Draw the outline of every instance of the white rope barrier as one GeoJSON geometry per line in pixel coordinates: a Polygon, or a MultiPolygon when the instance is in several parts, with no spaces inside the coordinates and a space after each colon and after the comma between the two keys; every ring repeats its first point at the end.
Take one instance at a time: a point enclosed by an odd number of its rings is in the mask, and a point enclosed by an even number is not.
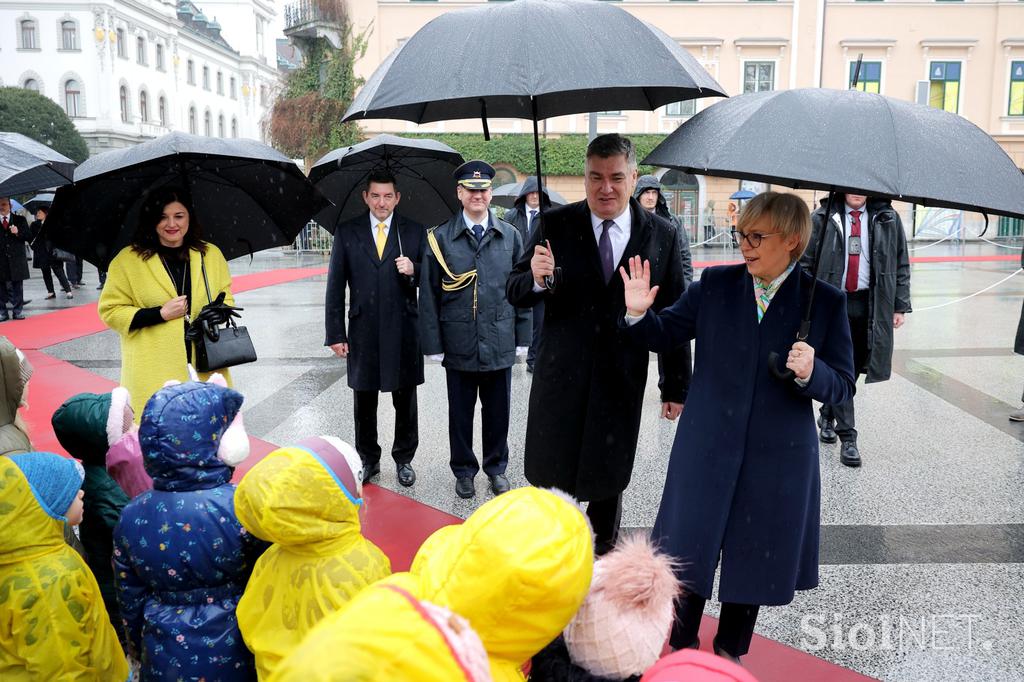
{"type": "Polygon", "coordinates": [[[955,233],[952,233],[937,241],[923,246],[910,248],[909,247],[908,251],[913,252],[926,249],[936,245],[944,242],[956,236],[955,233]]]}
{"type": "Polygon", "coordinates": [[[1013,246],[1001,244],[990,240],[979,235],[978,239],[1001,248],[1019,251],[1024,247],[1013,246]]]}
{"type": "Polygon", "coordinates": [[[716,235],[711,238],[701,242],[695,244],[691,244],[690,247],[693,248],[712,242],[721,237],[730,234],[726,232],[724,232],[716,235]]]}
{"type": "Polygon", "coordinates": [[[968,300],[988,291],[1004,283],[1018,274],[1024,271],[1024,268],[1018,268],[1014,272],[993,284],[967,296],[943,303],[921,308],[914,308],[913,312],[916,314],[921,312],[943,308],[952,305],[968,300]]]}

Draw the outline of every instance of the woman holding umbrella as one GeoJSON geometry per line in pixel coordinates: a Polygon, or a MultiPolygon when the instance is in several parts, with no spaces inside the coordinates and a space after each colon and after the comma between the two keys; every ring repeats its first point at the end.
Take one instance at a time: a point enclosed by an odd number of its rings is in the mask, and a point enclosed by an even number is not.
{"type": "Polygon", "coordinates": [[[42,270],[42,277],[48,293],[45,299],[53,299],[57,296],[54,291],[52,275],[56,275],[67,299],[74,299],[70,284],[65,274],[64,262],[52,256],[53,244],[45,224],[49,208],[49,204],[43,204],[38,207],[35,212],[36,219],[30,227],[32,238],[31,246],[33,253],[33,267],[42,270]]]}
{"type": "MultiPolygon", "coordinates": [[[[107,280],[99,301],[98,311],[102,320],[121,337],[121,383],[130,393],[137,421],[147,401],[169,379],[189,380],[188,364],[192,361],[192,344],[185,340],[189,324],[208,304],[219,302],[233,305],[230,274],[225,258],[217,247],[205,241],[188,196],[183,190],[165,188],[156,191],[143,202],[136,232],[131,242],[110,263],[107,280]],[[207,300],[207,284],[212,300],[207,300]]],[[[230,383],[228,370],[219,370],[230,383]]]]}
{"type": "Polygon", "coordinates": [[[818,582],[819,490],[818,443],[812,404],[854,395],[852,349],[844,297],[836,288],[820,284],[811,309],[811,332],[806,342],[791,343],[801,322],[802,305],[814,277],[797,263],[812,234],[808,206],[795,195],[766,192],[752,199],[741,214],[735,233],[745,264],[710,268],[670,307],[655,315],[650,309],[659,287],[649,287],[649,266],[633,257],[628,275],[623,269],[627,332],[653,351],[665,351],[696,338],[695,366],[690,390],[671,454],[665,488],[653,534],[663,550],[680,560],[679,578],[689,591],[679,602],[670,644],[677,649],[698,646],[697,636],[705,602],[710,597],[716,568],[721,563],[719,597],[723,605],[714,650],[734,660],[747,653],[760,605],[783,605],[793,600],[794,591],[815,588],[818,582]],[[786,366],[796,377],[779,379],[769,370],[769,352],[787,353],[786,366]]]}

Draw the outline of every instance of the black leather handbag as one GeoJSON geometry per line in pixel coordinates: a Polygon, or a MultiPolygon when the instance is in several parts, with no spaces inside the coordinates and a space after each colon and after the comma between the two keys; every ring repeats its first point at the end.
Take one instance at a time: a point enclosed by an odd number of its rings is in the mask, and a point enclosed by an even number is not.
{"type": "MultiPolygon", "coordinates": [[[[193,335],[195,351],[194,357],[196,369],[203,372],[210,372],[225,368],[253,362],[257,360],[255,349],[245,326],[237,326],[232,316],[227,314],[227,321],[221,326],[204,319],[202,311],[192,325],[198,324],[201,332],[193,335]]],[[[205,259],[201,259],[201,264],[204,283],[209,303],[213,305],[205,267],[205,259]]],[[[228,311],[242,309],[229,307],[228,311]]]]}

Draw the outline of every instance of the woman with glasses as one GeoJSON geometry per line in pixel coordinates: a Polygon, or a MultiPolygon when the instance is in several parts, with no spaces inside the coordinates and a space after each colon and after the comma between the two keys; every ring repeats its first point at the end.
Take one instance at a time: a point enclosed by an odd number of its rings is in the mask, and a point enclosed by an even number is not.
{"type": "Polygon", "coordinates": [[[808,206],[797,195],[767,192],[752,199],[744,209],[733,232],[745,264],[710,268],[670,307],[655,315],[650,309],[659,288],[649,286],[649,267],[635,258],[620,273],[625,283],[626,332],[653,351],[665,351],[696,339],[695,363],[690,392],[676,432],[663,496],[653,534],[661,548],[679,560],[679,578],[688,591],[679,601],[670,643],[676,649],[698,647],[698,631],[706,600],[710,597],[717,566],[722,565],[718,595],[722,603],[720,623],[712,648],[720,655],[735,661],[747,653],[760,605],[788,605],[796,591],[817,587],[820,501],[817,434],[811,400],[827,403],[850,398],[854,392],[852,347],[842,292],[819,282],[812,309],[810,334],[805,342],[795,342],[812,276],[797,263],[811,236],[808,206]],[[769,355],[777,352],[792,375],[781,378],[770,370],[769,355]]]}

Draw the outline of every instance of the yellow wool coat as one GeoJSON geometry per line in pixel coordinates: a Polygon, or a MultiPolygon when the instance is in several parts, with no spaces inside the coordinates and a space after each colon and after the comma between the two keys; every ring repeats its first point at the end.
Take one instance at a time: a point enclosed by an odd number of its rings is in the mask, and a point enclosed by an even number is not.
{"type": "Polygon", "coordinates": [[[425,615],[423,605],[412,604],[409,594],[392,590],[398,583],[388,578],[365,590],[341,611],[331,615],[310,632],[309,636],[277,667],[271,682],[489,682],[486,657],[478,638],[468,627],[448,617],[448,632],[444,634],[430,616],[425,615]],[[459,651],[460,659],[455,657],[454,650],[459,651]]]}
{"type": "Polygon", "coordinates": [[[236,489],[234,500],[236,516],[250,534],[274,543],[257,562],[236,611],[244,641],[255,657],[260,680],[268,680],[281,659],[289,654],[318,622],[343,606],[368,585],[391,574],[389,561],[380,549],[361,535],[358,508],[344,493],[327,469],[304,448],[286,447],[274,451],[248,471],[236,489]]]}
{"type": "Polygon", "coordinates": [[[15,463],[5,457],[0,457],[0,680],[15,682],[54,680],[77,682],[120,681],[129,679],[129,667],[108,616],[95,578],[80,556],[64,542],[64,523],[48,515],[37,502],[28,482],[15,463]]]}
{"type": "Polygon", "coordinates": [[[394,577],[419,598],[446,607],[466,618],[479,635],[489,655],[494,682],[522,681],[521,667],[561,633],[582,604],[589,590],[593,567],[593,535],[585,516],[574,504],[549,491],[528,487],[511,491],[485,503],[461,525],[442,528],[429,537],[415,556],[410,574],[399,574],[394,577]]]}
{"type": "MultiPolygon", "coordinates": [[[[183,321],[179,319],[131,331],[130,325],[139,309],[160,306],[179,295],[160,257],[155,255],[145,260],[130,247],[124,247],[110,263],[106,282],[99,300],[98,313],[104,323],[119,334],[121,341],[121,384],[128,389],[137,423],[148,399],[171,378],[184,382],[189,380],[185,347],[183,321]]],[[[226,260],[216,246],[208,243],[204,259],[211,295],[214,300],[220,292],[225,292],[225,302],[233,305],[234,301],[230,290],[231,279],[226,260]]],[[[209,301],[203,279],[201,253],[193,248],[190,253],[191,304],[189,314],[194,318],[209,301]]],[[[230,385],[231,381],[228,370],[220,370],[230,385]]],[[[204,381],[208,375],[200,374],[204,381]]]]}

